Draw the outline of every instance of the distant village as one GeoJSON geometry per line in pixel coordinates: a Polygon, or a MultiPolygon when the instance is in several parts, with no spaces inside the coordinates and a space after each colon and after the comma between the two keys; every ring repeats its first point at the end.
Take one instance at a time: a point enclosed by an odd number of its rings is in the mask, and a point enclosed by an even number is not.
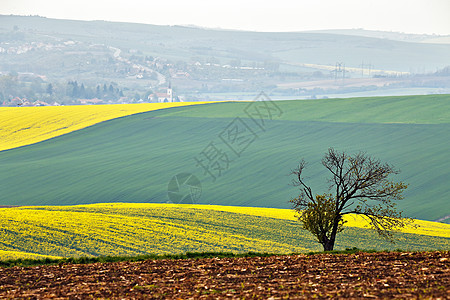
{"type": "MultiPolygon", "coordinates": [[[[177,102],[184,102],[183,97],[174,96],[172,88],[169,85],[169,88],[163,89],[158,92],[152,93],[145,99],[137,99],[133,102],[128,101],[128,97],[122,97],[117,100],[119,101],[104,100],[96,98],[84,99],[78,99],[71,105],[90,105],[113,104],[118,104],[141,103],[154,103],[177,102]]],[[[60,106],[65,104],[60,103],[56,101],[50,101],[36,100],[34,101],[26,98],[14,97],[13,99],[6,101],[0,102],[1,106],[14,107],[28,107],[51,106],[60,106]]]]}
{"type": "Polygon", "coordinates": [[[417,70],[405,71],[377,69],[371,62],[363,62],[359,65],[332,61],[321,64],[300,63],[294,61],[287,63],[273,58],[261,58],[255,52],[255,59],[245,59],[247,51],[232,56],[226,55],[213,47],[194,47],[183,49],[191,55],[187,57],[183,51],[181,56],[166,57],[165,49],[178,49],[160,42],[151,44],[148,49],[152,49],[151,53],[138,49],[132,49],[127,42],[120,45],[99,44],[97,39],[78,41],[71,38],[44,36],[34,31],[28,31],[15,26],[12,31],[6,32],[0,41],[0,106],[20,107],[39,106],[116,104],[225,100],[230,97],[244,99],[262,90],[282,99],[319,99],[338,95],[353,94],[364,92],[383,93],[392,89],[394,94],[405,89],[420,89],[429,93],[448,93],[450,82],[450,66],[435,69],[437,71],[417,70]]]}
{"type": "Polygon", "coordinates": [[[57,102],[48,103],[44,101],[36,100],[37,101],[32,101],[25,98],[22,98],[16,97],[9,101],[3,101],[2,106],[17,106],[28,107],[47,106],[60,106],[61,104],[57,102]]]}

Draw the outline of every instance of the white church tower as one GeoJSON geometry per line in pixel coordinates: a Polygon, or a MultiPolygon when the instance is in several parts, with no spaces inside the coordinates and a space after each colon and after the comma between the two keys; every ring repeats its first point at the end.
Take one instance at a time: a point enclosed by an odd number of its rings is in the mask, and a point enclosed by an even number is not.
{"type": "Polygon", "coordinates": [[[167,90],[167,94],[168,98],[167,97],[168,102],[173,102],[173,94],[171,86],[171,82],[169,82],[169,86],[167,90]]]}
{"type": "Polygon", "coordinates": [[[169,82],[169,85],[166,91],[167,92],[151,94],[149,97],[149,99],[151,98],[152,100],[155,96],[157,98],[157,102],[161,103],[168,102],[174,102],[175,99],[174,99],[172,87],[171,86],[171,82],[169,82]]]}

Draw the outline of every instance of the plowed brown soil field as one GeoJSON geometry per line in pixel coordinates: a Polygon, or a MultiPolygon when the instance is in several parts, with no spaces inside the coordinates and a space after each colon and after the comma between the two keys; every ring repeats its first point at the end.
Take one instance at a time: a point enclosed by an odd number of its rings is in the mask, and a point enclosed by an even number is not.
{"type": "Polygon", "coordinates": [[[321,298],[415,298],[450,299],[450,251],[439,252],[401,253],[402,252],[377,253],[300,255],[244,258],[215,258],[172,260],[151,260],[139,262],[98,263],[90,264],[68,264],[28,267],[0,268],[0,298],[68,298],[73,299],[106,298],[118,299],[153,298],[183,299],[196,298],[212,299],[223,298],[260,298],[267,299],[296,298],[300,299],[321,298]]]}

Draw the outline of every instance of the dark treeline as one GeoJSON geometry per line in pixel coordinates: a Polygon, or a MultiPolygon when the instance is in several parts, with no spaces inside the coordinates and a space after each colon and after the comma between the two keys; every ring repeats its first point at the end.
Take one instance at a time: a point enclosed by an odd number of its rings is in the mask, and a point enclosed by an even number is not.
{"type": "Polygon", "coordinates": [[[82,83],[80,84],[76,81],[69,81],[67,85],[66,96],[76,99],[90,99],[95,98],[105,100],[118,100],[119,98],[124,96],[123,92],[121,89],[114,87],[112,83],[108,86],[105,84],[101,85],[99,84],[94,87],[86,86],[82,83]]]}
{"type": "Polygon", "coordinates": [[[116,83],[105,83],[89,85],[82,82],[70,81],[66,83],[60,82],[48,82],[39,77],[27,77],[16,73],[0,76],[0,106],[16,106],[20,103],[28,102],[33,103],[37,101],[45,102],[51,105],[56,103],[61,104],[77,104],[81,103],[80,99],[97,99],[101,100],[105,103],[115,103],[121,100],[124,96],[123,89],[119,88],[116,83]]]}

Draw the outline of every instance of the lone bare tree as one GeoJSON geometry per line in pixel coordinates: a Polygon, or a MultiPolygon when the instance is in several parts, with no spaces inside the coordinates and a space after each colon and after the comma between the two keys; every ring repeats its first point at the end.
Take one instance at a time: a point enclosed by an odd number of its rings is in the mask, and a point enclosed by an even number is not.
{"type": "Polygon", "coordinates": [[[297,213],[303,228],[311,232],[323,246],[325,252],[333,250],[337,233],[343,230],[344,221],[343,216],[347,214],[356,214],[365,216],[372,228],[376,230],[381,236],[393,241],[392,230],[401,228],[414,221],[409,218],[403,218],[402,213],[397,211],[394,201],[403,199],[402,193],[408,186],[401,182],[396,183],[388,180],[389,175],[400,173],[390,165],[373,158],[362,152],[354,155],[348,155],[344,152],[339,152],[331,147],[322,160],[323,166],[331,173],[330,194],[314,195],[311,188],[305,183],[303,175],[307,163],[303,159],[292,173],[295,177],[293,184],[299,187],[301,191],[298,197],[290,201],[297,213]]]}

